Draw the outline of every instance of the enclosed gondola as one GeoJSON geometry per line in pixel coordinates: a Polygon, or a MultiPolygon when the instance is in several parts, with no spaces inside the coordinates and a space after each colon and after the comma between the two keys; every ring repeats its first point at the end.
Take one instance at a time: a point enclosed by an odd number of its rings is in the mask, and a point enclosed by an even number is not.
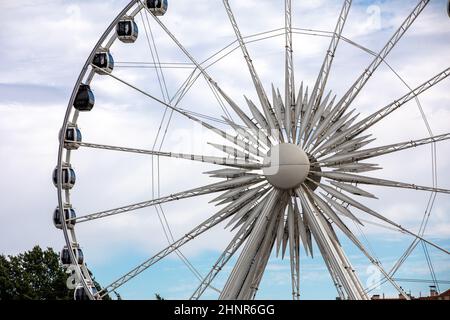
{"type": "Polygon", "coordinates": [[[131,17],[124,17],[123,19],[119,21],[116,27],[116,33],[119,40],[125,43],[134,43],[136,40],[138,36],[138,27],[133,18],[131,17]]]}
{"type": "Polygon", "coordinates": [[[95,98],[93,93],[89,85],[83,84],[82,83],[79,87],[78,91],[73,104],[75,108],[79,111],[91,111],[95,103],[95,98]]]}
{"type": "MultiPolygon", "coordinates": [[[[66,246],[62,249],[60,256],[61,263],[66,266],[71,265],[72,263],[69,250],[66,246]]],[[[79,248],[75,246],[75,247],[73,250],[74,255],[76,260],[79,265],[83,264],[84,260],[84,256],[82,250],[79,248]]]]}
{"type": "MultiPolygon", "coordinates": [[[[85,301],[90,300],[85,288],[81,285],[74,290],[74,300],[79,301],[85,301]]],[[[98,291],[95,287],[96,286],[90,286],[90,289],[91,293],[94,297],[97,295],[98,291]]]]}
{"type": "Polygon", "coordinates": [[[92,65],[96,66],[95,71],[99,74],[105,74],[110,73],[113,71],[114,67],[114,60],[112,56],[109,51],[100,51],[95,54],[93,59],[92,61],[92,65]]]}
{"type": "Polygon", "coordinates": [[[162,16],[167,12],[168,6],[168,0],[146,0],[146,5],[151,12],[156,16],[162,16]]]}
{"type": "Polygon", "coordinates": [[[80,147],[79,143],[82,142],[82,136],[81,132],[77,126],[72,124],[69,124],[66,130],[64,140],[65,138],[64,147],[68,150],[76,150],[80,147]]]}
{"type": "MultiPolygon", "coordinates": [[[[64,164],[63,163],[62,170],[62,180],[61,185],[62,183],[62,189],[67,190],[72,189],[75,184],[76,180],[76,177],[75,172],[71,167],[70,165],[64,164]]],[[[52,175],[53,182],[56,188],[58,185],[58,170],[56,167],[53,172],[53,177],[52,175]]]]}
{"type": "MultiPolygon", "coordinates": [[[[66,221],[66,225],[69,230],[73,229],[76,223],[76,213],[74,209],[69,205],[65,205],[64,212],[64,216],[66,221]]],[[[61,211],[59,207],[57,207],[54,212],[53,217],[53,222],[56,228],[58,229],[62,229],[63,223],[63,219],[62,221],[63,216],[61,211]]]]}

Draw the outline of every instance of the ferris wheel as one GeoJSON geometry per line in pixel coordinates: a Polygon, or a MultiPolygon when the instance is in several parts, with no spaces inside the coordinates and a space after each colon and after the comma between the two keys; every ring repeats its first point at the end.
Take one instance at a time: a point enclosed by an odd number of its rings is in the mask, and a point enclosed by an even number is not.
{"type": "Polygon", "coordinates": [[[236,38],[205,60],[199,62],[164,21],[171,19],[167,0],[132,0],[115,18],[97,42],[80,73],[69,101],[59,138],[58,162],[53,174],[53,181],[57,189],[58,205],[53,216],[54,225],[64,233],[65,245],[61,253],[61,261],[70,274],[68,286],[74,290],[75,299],[101,299],[121,287],[170,254],[177,254],[199,280],[198,288],[192,293],[191,299],[199,299],[207,288],[216,291],[220,299],[254,299],[273,251],[289,258],[293,299],[300,299],[300,248],[309,256],[316,254],[314,247],[322,257],[341,299],[369,299],[370,287],[364,287],[337,235],[348,238],[383,276],[381,281],[389,283],[406,299],[411,298],[395,280],[395,274],[419,243],[448,256],[449,251],[424,236],[436,193],[450,194],[450,191],[437,186],[436,143],[450,139],[450,134],[434,135],[415,140],[368,148],[376,139],[367,131],[410,101],[417,101],[421,94],[450,76],[450,67],[445,69],[414,89],[404,83],[409,92],[364,118],[353,107],[356,98],[379,67],[385,64],[400,78],[385,59],[431,1],[420,0],[381,50],[376,53],[342,35],[352,4],[352,0],[344,0],[333,32],[293,27],[291,0],[284,0],[285,25],[278,29],[244,36],[241,32],[230,1],[223,0],[223,5],[236,38]],[[212,183],[164,195],[153,193],[152,199],[81,215],[75,212],[72,194],[76,192],[74,153],[82,153],[84,149],[99,149],[113,153],[122,152],[132,155],[147,156],[152,159],[151,181],[165,180],[152,161],[163,162],[170,157],[180,163],[172,169],[183,175],[182,165],[190,161],[217,167],[207,172],[212,183]],[[169,245],[98,291],[94,285],[76,230],[86,224],[120,215],[138,214],[144,208],[156,208],[169,245]],[[119,146],[85,141],[78,124],[80,119],[88,117],[102,101],[96,101],[93,88],[95,82],[106,77],[152,102],[164,114],[153,148],[141,149],[130,146],[119,146]],[[428,192],[430,196],[423,222],[416,233],[364,204],[364,199],[376,199],[376,195],[366,190],[367,186],[428,192]],[[433,186],[426,186],[378,178],[368,175],[382,169],[375,161],[378,157],[429,144],[432,150],[433,186]],[[355,233],[349,228],[350,223],[364,229],[368,216],[411,239],[410,245],[392,269],[388,270],[355,233]],[[222,156],[163,151],[163,141],[173,115],[203,127],[223,141],[209,144],[221,152],[222,156]],[[183,246],[222,223],[232,228],[232,238],[207,275],[201,275],[181,251],[183,246]],[[259,76],[248,45],[253,42],[262,41],[272,37],[284,37],[284,92],[274,87],[269,91],[259,76]],[[203,222],[187,230],[184,236],[175,239],[165,218],[162,205],[214,194],[214,203],[220,207],[203,222]],[[327,85],[336,52],[342,41],[371,56],[371,61],[342,97],[333,96],[327,85]],[[256,99],[246,98],[243,106],[227,93],[226,84],[219,84],[209,72],[210,68],[236,50],[241,51],[253,85],[256,99]],[[326,37],[329,43],[318,77],[310,87],[294,77],[294,38],[296,34],[326,37]],[[184,97],[199,79],[205,79],[206,90],[211,90],[221,108],[221,118],[194,111],[183,104],[184,97]],[[142,36],[150,50],[151,62],[114,61],[112,46],[133,46],[142,36]],[[156,72],[161,90],[160,96],[134,84],[115,71],[121,67],[132,72],[156,72]],[[167,36],[189,63],[161,62],[154,35],[157,31],[167,36]],[[190,73],[172,97],[168,92],[164,73],[167,68],[188,68],[190,73]],[[237,259],[222,289],[215,288],[213,282],[232,257],[237,259]],[[150,22],[159,28],[152,31],[150,22]]]}

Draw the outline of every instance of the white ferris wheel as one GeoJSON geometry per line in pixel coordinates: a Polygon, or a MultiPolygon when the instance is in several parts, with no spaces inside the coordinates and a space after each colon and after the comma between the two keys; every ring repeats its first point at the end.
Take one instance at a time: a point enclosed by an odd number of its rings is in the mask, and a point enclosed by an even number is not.
{"type": "MultiPolygon", "coordinates": [[[[254,299],[273,251],[289,258],[293,299],[300,299],[300,248],[308,255],[321,255],[341,299],[369,299],[370,287],[364,287],[338,237],[347,237],[382,275],[381,282],[390,284],[408,300],[408,295],[393,277],[419,243],[448,256],[449,251],[424,236],[434,199],[438,193],[450,194],[450,190],[439,188],[436,181],[436,143],[450,139],[450,134],[430,135],[421,139],[373,147],[368,145],[377,139],[368,130],[414,99],[420,107],[419,95],[450,76],[450,67],[445,69],[415,88],[407,87],[407,93],[368,116],[360,116],[353,102],[379,67],[388,64],[386,58],[431,1],[420,0],[380,51],[374,52],[343,36],[344,27],[352,5],[352,0],[344,0],[333,31],[324,31],[293,27],[291,0],[286,0],[283,7],[285,25],[277,29],[244,36],[241,32],[229,0],[222,1],[236,40],[220,49],[203,61],[199,61],[164,22],[171,19],[167,0],[131,0],[115,18],[97,42],[81,71],[68,104],[61,132],[57,166],[52,176],[58,195],[58,206],[53,215],[54,225],[64,233],[65,246],[61,253],[61,261],[72,274],[67,284],[75,290],[75,299],[100,299],[111,293],[172,253],[176,254],[189,266],[200,283],[190,298],[199,299],[207,288],[217,291],[219,299],[254,299]],[[207,172],[211,180],[209,184],[164,195],[154,193],[152,199],[81,215],[73,209],[72,193],[76,193],[74,153],[81,153],[86,149],[101,149],[114,154],[121,152],[162,162],[171,157],[180,162],[173,170],[183,174],[183,164],[190,161],[217,166],[207,172]],[[76,237],[76,230],[86,224],[120,215],[139,214],[138,210],[155,207],[170,244],[98,291],[94,286],[81,245],[83,240],[76,237]],[[153,147],[146,149],[89,142],[82,139],[79,120],[90,115],[102,101],[94,97],[93,83],[105,77],[118,83],[122,89],[132,90],[152,103],[152,108],[159,108],[163,116],[153,147]],[[414,232],[364,204],[364,198],[376,199],[376,195],[366,190],[368,186],[395,190],[399,188],[429,193],[430,197],[421,226],[414,232]],[[429,144],[432,152],[433,186],[425,186],[373,177],[381,168],[376,162],[377,157],[429,144]],[[351,224],[363,229],[369,217],[411,239],[411,244],[393,267],[388,270],[355,233],[349,228],[351,224]],[[163,142],[170,123],[169,115],[200,125],[223,141],[210,145],[222,152],[221,156],[164,151],[163,142]],[[283,38],[285,86],[283,91],[272,87],[269,92],[259,76],[248,44],[275,37],[283,38]],[[180,250],[199,235],[213,231],[221,223],[232,228],[232,238],[209,272],[201,275],[180,250]],[[342,96],[333,96],[327,84],[337,49],[342,41],[364,51],[372,60],[342,96]],[[214,203],[220,206],[202,223],[187,227],[184,236],[174,238],[164,217],[163,205],[198,197],[214,194],[214,203]],[[257,99],[246,99],[243,106],[227,93],[227,83],[217,83],[209,69],[233,52],[241,50],[257,99]],[[330,42],[317,78],[310,86],[294,77],[294,54],[293,37],[297,34],[326,37],[330,42]],[[205,80],[205,89],[213,92],[222,111],[221,117],[194,111],[183,104],[184,97],[199,79],[205,80]],[[112,48],[134,45],[141,36],[150,49],[144,54],[151,62],[113,61],[112,48]],[[188,63],[161,62],[154,35],[157,31],[165,35],[187,59],[188,63]],[[160,96],[137,85],[115,70],[120,69],[130,72],[156,72],[161,90],[160,96]],[[188,66],[190,73],[178,89],[170,95],[164,75],[170,67],[173,73],[188,66]],[[213,281],[233,256],[236,260],[222,289],[215,288],[213,281]]],[[[165,178],[152,165],[151,179],[159,182],[165,178]]],[[[182,5],[173,0],[172,6],[182,5]]]]}

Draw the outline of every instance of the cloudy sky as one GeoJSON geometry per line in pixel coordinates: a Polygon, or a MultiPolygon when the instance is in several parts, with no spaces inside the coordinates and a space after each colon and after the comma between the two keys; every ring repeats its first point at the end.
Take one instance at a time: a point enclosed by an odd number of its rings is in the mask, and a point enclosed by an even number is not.
{"type": "MultiPolygon", "coordinates": [[[[0,1],[0,8],[3,13],[0,42],[0,253],[13,254],[26,250],[37,244],[59,250],[63,245],[63,235],[54,228],[50,218],[58,200],[50,177],[56,162],[58,143],[57,138],[72,89],[85,60],[102,33],[127,2],[123,0],[24,0],[19,3],[0,1]]],[[[152,198],[151,158],[91,150],[78,150],[73,157],[73,165],[77,173],[77,183],[72,194],[72,202],[79,215],[90,213],[152,198]]],[[[77,235],[86,255],[88,265],[101,283],[107,284],[167,244],[154,209],[145,209],[139,212],[78,226],[77,235]]],[[[97,76],[91,84],[97,99],[93,112],[80,116],[79,123],[85,141],[133,147],[152,148],[164,111],[162,106],[110,78],[97,76]]],[[[433,0],[386,60],[412,88],[448,67],[450,20],[445,12],[445,0],[433,0]]],[[[187,6],[186,1],[172,0],[168,14],[161,19],[198,61],[202,61],[234,41],[233,32],[220,0],[201,0],[187,6]]],[[[416,4],[417,0],[368,1],[354,1],[344,33],[346,37],[374,51],[379,51],[416,4]]],[[[150,299],[156,291],[168,299],[189,297],[199,282],[174,255],[118,290],[124,297],[150,299]]],[[[418,230],[430,195],[416,191],[373,188],[367,190],[376,194],[380,200],[367,200],[366,204],[412,230],[418,230]]],[[[157,96],[162,96],[155,70],[148,68],[123,68],[125,62],[152,62],[142,21],[138,15],[140,34],[136,44],[115,43],[111,49],[117,64],[114,74],[157,96]]],[[[374,174],[378,177],[425,185],[432,185],[430,147],[422,147],[375,160],[385,169],[374,174]]],[[[416,102],[412,101],[374,128],[375,146],[421,138],[429,135],[416,102]]],[[[230,1],[243,34],[248,35],[284,27],[282,1],[244,1],[230,1]]],[[[355,101],[354,106],[363,115],[373,112],[406,93],[408,89],[386,65],[382,65],[355,101]]],[[[243,107],[244,96],[256,98],[241,52],[237,49],[208,70],[213,78],[243,107]]],[[[216,167],[182,161],[165,160],[160,163],[161,195],[167,194],[215,182],[202,173],[216,167]]],[[[272,83],[282,91],[284,79],[283,36],[249,44],[249,49],[264,86],[268,89],[272,83]]],[[[313,85],[330,38],[296,34],[294,40],[296,84],[313,85]]],[[[214,154],[206,142],[220,140],[179,116],[173,115],[162,150],[214,154]]],[[[336,56],[328,88],[340,97],[374,57],[342,41],[336,56]]],[[[293,0],[295,28],[332,31],[343,1],[293,0]]],[[[213,198],[206,196],[165,205],[164,209],[175,239],[219,209],[207,202],[213,198]]],[[[233,235],[221,225],[182,248],[185,254],[202,274],[206,274],[233,235]]],[[[445,80],[421,96],[420,103],[434,134],[448,133],[450,112],[449,81],[445,80]]],[[[372,249],[388,270],[413,239],[386,229],[366,226],[363,231],[372,249]]],[[[321,258],[310,259],[302,254],[301,273],[303,297],[333,299],[336,294],[321,258]]],[[[272,257],[261,287],[259,298],[290,298],[289,261],[272,257]]],[[[425,236],[448,249],[450,245],[450,205],[448,195],[437,195],[425,236]]],[[[218,118],[223,114],[211,91],[203,79],[198,79],[179,106],[218,118]]],[[[184,63],[189,61],[152,20],[150,24],[161,62],[184,63]]],[[[430,274],[420,245],[396,276],[400,278],[430,279],[430,274]]],[[[437,155],[438,185],[450,189],[450,142],[438,144],[437,155]]],[[[343,239],[343,244],[363,283],[368,285],[377,275],[357,250],[343,239]]],[[[168,93],[171,98],[192,70],[187,69],[164,69],[168,93]]],[[[450,277],[450,258],[429,247],[437,278],[447,281],[450,277]]],[[[427,291],[427,283],[405,283],[401,286],[417,295],[427,291]]],[[[230,264],[213,285],[221,288],[230,270],[230,264]]],[[[373,293],[395,294],[390,286],[382,286],[373,293]]],[[[216,298],[215,291],[206,291],[205,298],[216,298]]]]}

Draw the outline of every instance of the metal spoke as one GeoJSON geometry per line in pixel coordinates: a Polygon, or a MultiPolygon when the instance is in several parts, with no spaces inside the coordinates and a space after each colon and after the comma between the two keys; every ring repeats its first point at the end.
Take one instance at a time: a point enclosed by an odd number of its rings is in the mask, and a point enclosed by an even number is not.
{"type": "Polygon", "coordinates": [[[332,38],[317,79],[312,93],[312,97],[315,108],[320,104],[326,85],[329,76],[333,61],[339,42],[341,38],[344,27],[352,4],[352,0],[345,0],[338,19],[332,38]]]}
{"type": "Polygon", "coordinates": [[[198,236],[225,220],[233,213],[233,209],[229,210],[222,210],[193,229],[184,236],[161,251],[152,257],[148,259],[109,285],[103,288],[99,293],[102,297],[115,290],[123,285],[171,253],[175,251],[198,236]]]}
{"type": "MultiPolygon", "coordinates": [[[[181,43],[169,29],[163,24],[161,20],[150,11],[150,9],[145,6],[145,8],[151,15],[154,19],[166,33],[174,42],[187,57],[196,67],[202,74],[208,82],[230,105],[234,109],[235,106],[237,106],[233,101],[223,90],[213,78],[207,73],[206,69],[201,66],[193,56],[181,43]]],[[[225,114],[229,113],[224,109],[225,114]]],[[[142,4],[141,0],[138,1],[142,4]]]]}
{"type": "Polygon", "coordinates": [[[224,287],[220,296],[220,299],[226,300],[233,299],[237,299],[238,296],[246,279],[247,274],[254,263],[254,258],[258,248],[261,243],[268,226],[270,219],[269,217],[272,211],[280,197],[281,191],[274,189],[268,196],[267,204],[263,209],[256,222],[246,242],[246,244],[235,266],[224,287]]]}
{"type": "Polygon", "coordinates": [[[291,200],[289,200],[288,205],[288,218],[287,216],[289,239],[289,246],[290,260],[291,274],[292,292],[293,300],[298,300],[300,297],[300,257],[299,238],[300,238],[297,219],[300,218],[295,213],[292,204],[291,200]]]}
{"type": "MultiPolygon", "coordinates": [[[[174,111],[182,115],[191,120],[200,124],[206,128],[217,134],[231,142],[243,148],[248,147],[248,144],[244,141],[228,134],[222,130],[219,129],[205,122],[200,120],[191,114],[184,110],[170,105],[148,93],[142,90],[122,79],[108,72],[107,75],[126,85],[135,90],[165,106],[174,111]]],[[[93,66],[93,68],[99,69],[97,66],[93,66]]]]}
{"type": "Polygon", "coordinates": [[[421,0],[390,39],[384,47],[377,56],[358,79],[355,83],[348,91],[344,96],[344,97],[339,104],[341,109],[340,114],[344,112],[356,97],[379,66],[407,31],[429,2],[431,0],[421,0]]]}
{"type": "MultiPolygon", "coordinates": [[[[322,103],[322,97],[324,93],[326,85],[330,72],[336,51],[345,25],[346,20],[352,4],[352,0],[345,0],[342,8],[328,49],[326,54],[318,76],[311,94],[311,99],[312,113],[317,117],[321,117],[322,113],[318,109],[322,103]]],[[[307,128],[310,132],[312,130],[317,120],[313,120],[312,122],[308,123],[307,128]]],[[[305,139],[306,141],[309,135],[309,134],[307,131],[305,139]]]]}
{"type": "Polygon", "coordinates": [[[338,155],[334,155],[328,158],[323,159],[318,162],[322,163],[327,166],[339,164],[343,164],[352,163],[392,153],[401,151],[420,146],[448,140],[450,139],[450,133],[449,133],[426,138],[409,141],[373,148],[358,151],[350,152],[346,152],[338,155]]]}
{"type": "Polygon", "coordinates": [[[398,109],[408,102],[448,77],[450,74],[450,67],[441,72],[405,95],[376,112],[355,124],[339,133],[332,136],[330,131],[326,136],[330,137],[326,142],[321,145],[316,145],[315,150],[323,152],[325,150],[330,147],[335,147],[355,137],[368,129],[378,122],[386,117],[396,110],[398,109]]]}
{"type": "Polygon", "coordinates": [[[320,243],[325,253],[324,259],[327,259],[333,271],[339,279],[349,297],[356,300],[367,299],[363,291],[362,286],[357,278],[354,274],[354,270],[346,258],[339,244],[338,244],[334,233],[325,222],[323,216],[319,213],[317,208],[307,194],[306,190],[298,189],[295,192],[300,199],[310,222],[315,239],[320,243]]]}
{"type": "Polygon", "coordinates": [[[307,224],[305,220],[305,216],[302,217],[296,200],[294,197],[294,212],[296,216],[296,220],[298,221],[298,231],[307,255],[311,255],[311,257],[313,256],[313,252],[311,240],[308,236],[309,229],[307,229],[307,224]]]}
{"type": "Polygon", "coordinates": [[[354,125],[349,129],[352,137],[357,135],[371,127],[378,122],[385,118],[392,113],[404,105],[408,102],[440,82],[450,76],[450,68],[447,68],[415,89],[411,91],[402,97],[369,116],[354,125]]]}
{"type": "Polygon", "coordinates": [[[389,219],[382,215],[372,210],[360,203],[347,196],[333,188],[314,181],[310,179],[307,179],[311,182],[317,185],[330,195],[335,197],[346,203],[366,212],[375,217],[395,227],[400,231],[404,233],[408,234],[425,242],[429,244],[439,250],[447,254],[450,254],[449,251],[430,241],[416,234],[389,219]]]}
{"type": "Polygon", "coordinates": [[[245,59],[253,82],[267,121],[271,129],[279,128],[274,120],[274,115],[272,109],[271,109],[269,100],[254,66],[251,58],[241,33],[238,26],[230,5],[229,4],[228,0],[223,0],[223,3],[231,24],[235,33],[240,47],[243,53],[245,59]]]}
{"type": "Polygon", "coordinates": [[[90,221],[115,215],[133,211],[154,206],[173,201],[223,191],[239,186],[254,184],[262,181],[262,177],[255,175],[244,176],[221,182],[216,183],[201,187],[177,193],[167,196],[143,202],[99,212],[78,217],[75,219],[68,219],[68,221],[74,220],[78,223],[90,221]]]}
{"type": "Polygon", "coordinates": [[[407,31],[429,2],[431,0],[421,0],[415,7],[402,24],[375,58],[350,88],[338,103],[339,110],[334,119],[335,122],[342,116],[357,96],[374,73],[380,65],[407,31]]]}
{"type": "Polygon", "coordinates": [[[293,128],[292,126],[293,134],[293,142],[298,144],[299,143],[298,132],[300,128],[300,126],[299,126],[303,112],[303,103],[304,105],[303,96],[303,89],[304,85],[302,80],[300,87],[297,99],[296,100],[295,110],[293,120],[293,128]]]}
{"type": "Polygon", "coordinates": [[[286,133],[289,142],[292,142],[293,140],[292,128],[294,127],[292,122],[293,114],[296,105],[295,98],[295,86],[294,71],[293,52],[292,29],[292,7],[291,0],[285,0],[285,34],[286,32],[285,41],[286,50],[285,57],[285,117],[286,133]]]}
{"type": "Polygon", "coordinates": [[[387,273],[381,265],[381,264],[377,259],[373,258],[371,254],[365,249],[363,245],[356,237],[339,218],[334,212],[332,208],[327,205],[326,202],[309,190],[308,191],[309,195],[315,200],[317,204],[322,210],[344,233],[363,253],[369,260],[391,283],[399,292],[405,299],[410,300],[410,297],[405,293],[403,289],[399,286],[389,277],[387,273]]]}
{"type": "MultiPolygon", "coordinates": [[[[312,112],[312,116],[306,127],[307,129],[305,133],[304,140],[304,148],[307,149],[312,141],[313,141],[318,134],[318,132],[319,128],[316,128],[315,133],[313,136],[311,136],[314,129],[318,123],[318,122],[324,118],[324,113],[325,109],[328,105],[328,101],[331,95],[331,91],[329,93],[323,101],[317,106],[315,108],[312,112]]],[[[334,99],[333,98],[332,104],[334,103],[334,99]]],[[[312,104],[314,106],[314,102],[311,102],[312,104]]]]}
{"type": "Polygon", "coordinates": [[[424,191],[430,191],[440,193],[450,194],[450,190],[448,189],[430,187],[400,182],[363,176],[340,172],[313,172],[313,174],[327,178],[342,182],[347,182],[352,183],[372,185],[379,186],[401,188],[417,190],[424,191]]]}
{"type": "Polygon", "coordinates": [[[254,225],[244,225],[241,229],[234,237],[229,244],[222,254],[218,259],[210,271],[205,277],[198,287],[192,295],[190,300],[198,300],[204,292],[210,285],[215,278],[222,269],[240,247],[247,238],[253,226],[254,225]]]}
{"type": "Polygon", "coordinates": [[[249,161],[251,156],[233,148],[229,150],[221,148],[221,150],[227,151],[227,154],[230,150],[234,154],[234,158],[229,158],[210,156],[199,155],[178,153],[149,150],[115,146],[98,144],[83,142],[76,143],[81,146],[90,148],[124,152],[141,154],[173,158],[177,158],[214,164],[245,169],[261,169],[263,165],[259,163],[249,161]]]}

